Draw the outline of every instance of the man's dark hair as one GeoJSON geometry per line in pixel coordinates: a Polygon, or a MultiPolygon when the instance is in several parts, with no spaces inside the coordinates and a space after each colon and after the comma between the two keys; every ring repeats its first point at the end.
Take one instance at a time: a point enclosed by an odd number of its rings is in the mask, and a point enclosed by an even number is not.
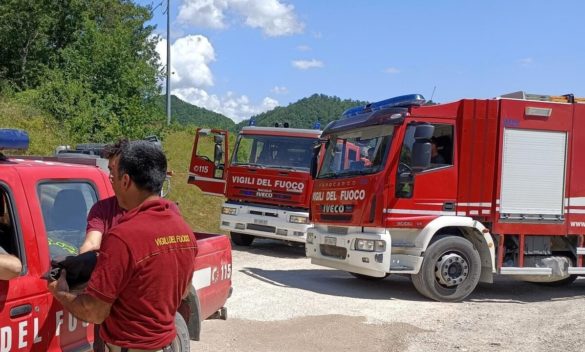
{"type": "Polygon", "coordinates": [[[122,147],[128,143],[128,139],[122,138],[124,139],[119,139],[116,143],[108,144],[104,147],[102,154],[104,158],[109,159],[116,156],[120,155],[122,147]]]}
{"type": "Polygon", "coordinates": [[[165,155],[160,147],[151,142],[141,140],[125,142],[121,147],[119,152],[120,158],[118,164],[118,169],[120,177],[124,174],[128,174],[130,178],[136,185],[140,189],[155,194],[160,193],[167,174],[167,161],[165,155]]]}

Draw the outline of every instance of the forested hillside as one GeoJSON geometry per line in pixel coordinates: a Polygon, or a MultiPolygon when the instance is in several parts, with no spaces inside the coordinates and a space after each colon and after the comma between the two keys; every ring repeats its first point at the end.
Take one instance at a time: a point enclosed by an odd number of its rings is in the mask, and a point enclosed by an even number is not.
{"type": "MultiPolygon", "coordinates": [[[[172,95],[171,98],[171,112],[172,122],[181,125],[186,125],[223,129],[234,131],[236,124],[230,119],[223,115],[188,103],[172,95]]],[[[166,114],[166,95],[160,95],[155,98],[156,104],[161,114],[166,114]]]]}
{"type": "MultiPolygon", "coordinates": [[[[290,127],[299,128],[312,128],[317,120],[323,129],[329,122],[339,118],[342,112],[351,107],[366,104],[366,102],[347,99],[343,100],[337,97],[333,97],[321,94],[315,94],[307,98],[302,99],[285,107],[278,107],[270,111],[254,116],[255,121],[257,126],[274,126],[275,123],[281,123],[288,122],[290,127]]],[[[238,124],[238,129],[249,124],[249,119],[238,124]]]]}

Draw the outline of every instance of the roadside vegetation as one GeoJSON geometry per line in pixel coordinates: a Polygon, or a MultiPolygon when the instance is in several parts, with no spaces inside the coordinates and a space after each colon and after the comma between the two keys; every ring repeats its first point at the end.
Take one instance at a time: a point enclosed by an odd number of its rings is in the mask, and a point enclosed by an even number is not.
{"type": "MultiPolygon", "coordinates": [[[[167,127],[165,109],[166,97],[160,95],[162,78],[167,74],[154,48],[159,40],[154,27],[147,24],[151,17],[152,7],[141,6],[129,0],[104,0],[98,1],[76,0],[62,1],[40,0],[8,0],[0,2],[0,128],[18,128],[28,131],[30,138],[30,149],[23,153],[35,155],[52,155],[57,146],[93,142],[111,143],[121,137],[139,139],[151,135],[161,136],[169,161],[169,167],[174,173],[170,198],[178,202],[183,214],[194,228],[200,231],[218,232],[219,211],[223,198],[204,195],[194,186],[187,184],[188,170],[196,126],[230,130],[231,135],[230,146],[235,142],[234,134],[250,121],[246,120],[236,124],[226,116],[192,105],[173,96],[171,100],[173,123],[167,127]]],[[[258,126],[272,126],[277,122],[286,123],[295,128],[312,128],[317,120],[322,128],[348,108],[365,102],[346,100],[321,94],[315,94],[289,105],[252,117],[258,126]]]]}

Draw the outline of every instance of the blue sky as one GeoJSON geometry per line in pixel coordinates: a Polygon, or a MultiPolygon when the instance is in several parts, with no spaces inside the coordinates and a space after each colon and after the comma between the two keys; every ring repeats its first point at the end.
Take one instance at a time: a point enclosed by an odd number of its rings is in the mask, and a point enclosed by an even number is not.
{"type": "MultiPolygon", "coordinates": [[[[346,99],[376,101],[403,94],[420,93],[438,102],[447,102],[465,98],[489,98],[519,90],[541,94],[559,95],[569,93],[585,98],[585,1],[445,1],[335,0],[171,0],[172,92],[188,102],[223,114],[237,121],[278,106],[285,106],[317,92],[346,99]]],[[[166,37],[166,0],[135,0],[142,5],[163,5],[155,9],[153,22],[162,38],[166,37]]],[[[161,55],[166,61],[166,38],[158,44],[161,55]]]]}

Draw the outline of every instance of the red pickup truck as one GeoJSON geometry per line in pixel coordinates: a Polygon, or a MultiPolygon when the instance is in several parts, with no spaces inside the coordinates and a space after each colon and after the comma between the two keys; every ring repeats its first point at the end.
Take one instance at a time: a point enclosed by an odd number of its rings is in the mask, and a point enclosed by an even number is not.
{"type": "MultiPolygon", "coordinates": [[[[24,265],[20,276],[6,281],[0,281],[0,351],[91,351],[93,341],[93,326],[74,317],[61,306],[47,290],[47,282],[43,277],[51,268],[51,260],[59,256],[77,254],[85,235],[85,224],[88,211],[97,200],[112,196],[113,192],[107,174],[98,167],[53,161],[5,156],[0,151],[0,246],[9,253],[19,257],[24,265]]],[[[198,341],[202,321],[210,317],[226,318],[224,305],[231,292],[231,246],[228,238],[222,235],[195,233],[199,250],[195,262],[196,266],[191,293],[180,309],[176,320],[178,335],[174,345],[176,351],[189,351],[189,339],[198,341]]],[[[0,149],[23,149],[28,143],[28,137],[23,131],[0,129],[0,149]]]]}

